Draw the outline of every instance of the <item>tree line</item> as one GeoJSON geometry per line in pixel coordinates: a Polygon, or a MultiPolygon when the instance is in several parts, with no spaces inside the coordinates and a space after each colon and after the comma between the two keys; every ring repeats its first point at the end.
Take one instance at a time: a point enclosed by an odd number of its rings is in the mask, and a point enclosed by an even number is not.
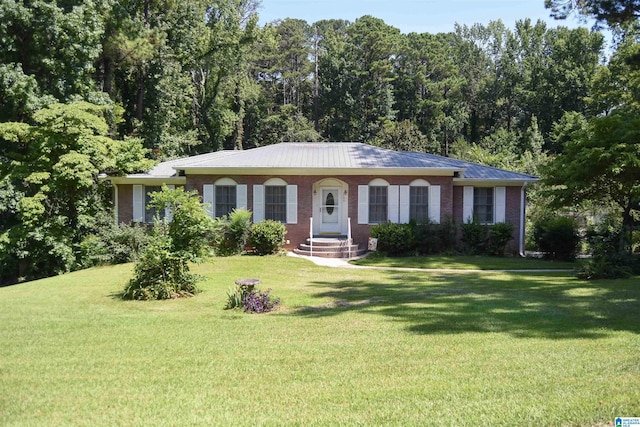
{"type": "Polygon", "coordinates": [[[5,100],[0,113],[1,120],[31,123],[36,110],[54,101],[65,103],[78,99],[102,105],[113,104],[120,114],[110,131],[111,137],[138,136],[157,160],[222,149],[240,149],[293,140],[363,141],[398,148],[425,150],[448,155],[458,140],[476,144],[502,130],[511,138],[520,139],[535,121],[548,149],[557,150],[548,138],[552,127],[565,111],[586,111],[590,85],[603,55],[603,35],[584,28],[548,27],[543,22],[517,21],[513,29],[498,20],[487,25],[457,26],[455,32],[439,34],[404,34],[376,17],[364,16],[353,22],[332,19],[311,23],[289,18],[259,27],[256,0],[178,1],[41,1],[3,3],[0,7],[0,77],[0,92],[5,100]]]}

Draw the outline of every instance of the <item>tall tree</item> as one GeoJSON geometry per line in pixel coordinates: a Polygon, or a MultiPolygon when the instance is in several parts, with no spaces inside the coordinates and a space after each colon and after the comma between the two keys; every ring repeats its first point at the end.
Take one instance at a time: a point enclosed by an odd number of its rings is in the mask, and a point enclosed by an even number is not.
{"type": "Polygon", "coordinates": [[[255,0],[217,0],[208,6],[206,15],[208,31],[201,54],[192,74],[193,81],[196,88],[196,117],[205,141],[201,151],[213,151],[223,148],[240,148],[237,143],[245,112],[243,104],[248,76],[247,58],[259,35],[255,0]]]}
{"type": "Polygon", "coordinates": [[[347,27],[345,37],[341,37],[341,33],[335,33],[325,39],[328,47],[328,53],[320,58],[320,81],[323,100],[322,107],[325,117],[325,135],[330,139],[340,140],[369,141],[373,139],[386,123],[394,119],[392,82],[394,78],[392,57],[395,53],[399,35],[399,29],[386,25],[382,20],[369,16],[363,16],[347,27]]]}
{"type": "MultiPolygon", "coordinates": [[[[45,95],[49,95],[61,102],[65,102],[75,95],[85,96],[96,88],[93,80],[94,62],[100,55],[100,40],[105,26],[100,1],[73,1],[61,2],[41,0],[21,2],[11,0],[0,2],[0,63],[6,66],[4,73],[10,72],[14,74],[16,80],[28,85],[27,91],[32,94],[39,92],[45,95]]],[[[24,120],[26,111],[20,111],[21,106],[13,105],[19,109],[15,113],[5,112],[11,105],[2,105],[3,114],[24,120]]]]}
{"type": "Polygon", "coordinates": [[[394,89],[398,120],[408,120],[414,123],[422,134],[428,139],[429,143],[421,145],[439,153],[447,154],[453,141],[460,137],[462,129],[467,119],[466,111],[462,98],[462,88],[464,81],[461,77],[456,63],[455,50],[456,36],[452,34],[440,34],[436,35],[412,33],[401,37],[401,42],[396,59],[394,89]]]}
{"type": "Polygon", "coordinates": [[[618,96],[596,97],[599,102],[593,105],[604,109],[601,113],[587,120],[580,113],[570,113],[557,125],[555,133],[557,139],[565,140],[563,152],[552,161],[545,170],[544,181],[550,188],[549,192],[557,205],[577,207],[587,203],[595,203],[601,206],[613,204],[622,221],[623,226],[627,231],[627,247],[631,249],[630,234],[634,221],[640,214],[640,144],[637,139],[640,134],[640,71],[629,65],[625,59],[630,51],[638,52],[640,46],[633,44],[618,50],[609,64],[610,78],[616,84],[603,87],[604,91],[609,92],[616,87],[618,96]],[[607,99],[616,105],[607,105],[607,99]]]}
{"type": "Polygon", "coordinates": [[[31,126],[23,123],[0,123],[0,157],[4,160],[0,168],[0,199],[10,196],[16,198],[9,206],[0,206],[0,216],[5,217],[0,227],[0,263],[3,267],[0,279],[22,277],[31,279],[67,271],[75,267],[78,247],[84,236],[93,230],[97,213],[105,209],[105,192],[96,177],[100,171],[125,173],[143,170],[151,166],[144,158],[145,153],[139,140],[127,139],[119,142],[108,137],[109,128],[105,119],[106,108],[83,102],[68,104],[54,104],[36,113],[34,117],[35,124],[31,126]]]}
{"type": "Polygon", "coordinates": [[[640,1],[636,0],[545,0],[545,7],[551,10],[551,16],[557,19],[565,19],[575,11],[583,15],[592,17],[601,23],[606,23],[611,26],[632,22],[640,18],[640,1]]]}

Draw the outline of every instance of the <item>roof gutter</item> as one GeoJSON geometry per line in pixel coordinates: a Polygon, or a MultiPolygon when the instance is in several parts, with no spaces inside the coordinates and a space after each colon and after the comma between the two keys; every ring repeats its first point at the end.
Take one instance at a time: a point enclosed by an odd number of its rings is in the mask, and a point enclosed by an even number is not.
{"type": "Polygon", "coordinates": [[[526,181],[521,188],[520,213],[520,219],[519,242],[519,253],[522,258],[526,257],[525,250],[525,244],[524,240],[525,238],[525,209],[526,197],[525,190],[528,183],[526,181]]]}

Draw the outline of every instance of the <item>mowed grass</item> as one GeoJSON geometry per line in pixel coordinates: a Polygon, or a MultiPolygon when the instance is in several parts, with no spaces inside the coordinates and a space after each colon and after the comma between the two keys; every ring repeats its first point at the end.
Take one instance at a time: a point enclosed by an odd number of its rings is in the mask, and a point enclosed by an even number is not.
{"type": "Polygon", "coordinates": [[[639,280],[584,282],[565,274],[443,273],[406,272],[318,267],[302,259],[283,257],[234,257],[214,259],[193,269],[207,278],[201,283],[202,293],[193,298],[160,302],[124,302],[117,297],[131,273],[131,265],[97,268],[0,289],[0,425],[466,425],[589,426],[610,424],[616,416],[640,415],[640,291],[639,280]],[[241,277],[257,277],[282,300],[281,310],[257,316],[223,310],[228,286],[241,277]]]}
{"type": "Polygon", "coordinates": [[[441,269],[476,270],[573,270],[580,264],[575,262],[557,261],[533,258],[511,257],[465,256],[421,256],[389,257],[379,253],[372,253],[367,256],[357,260],[351,261],[353,265],[382,267],[405,268],[441,269]]]}

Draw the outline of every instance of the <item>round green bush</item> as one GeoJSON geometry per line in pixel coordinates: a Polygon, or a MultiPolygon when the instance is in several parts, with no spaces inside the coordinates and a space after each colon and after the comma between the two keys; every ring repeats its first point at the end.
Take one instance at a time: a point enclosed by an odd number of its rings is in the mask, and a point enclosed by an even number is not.
{"type": "Polygon", "coordinates": [[[267,220],[262,222],[253,224],[251,228],[250,243],[257,255],[263,255],[276,254],[284,249],[286,230],[285,225],[277,221],[267,220]]]}

